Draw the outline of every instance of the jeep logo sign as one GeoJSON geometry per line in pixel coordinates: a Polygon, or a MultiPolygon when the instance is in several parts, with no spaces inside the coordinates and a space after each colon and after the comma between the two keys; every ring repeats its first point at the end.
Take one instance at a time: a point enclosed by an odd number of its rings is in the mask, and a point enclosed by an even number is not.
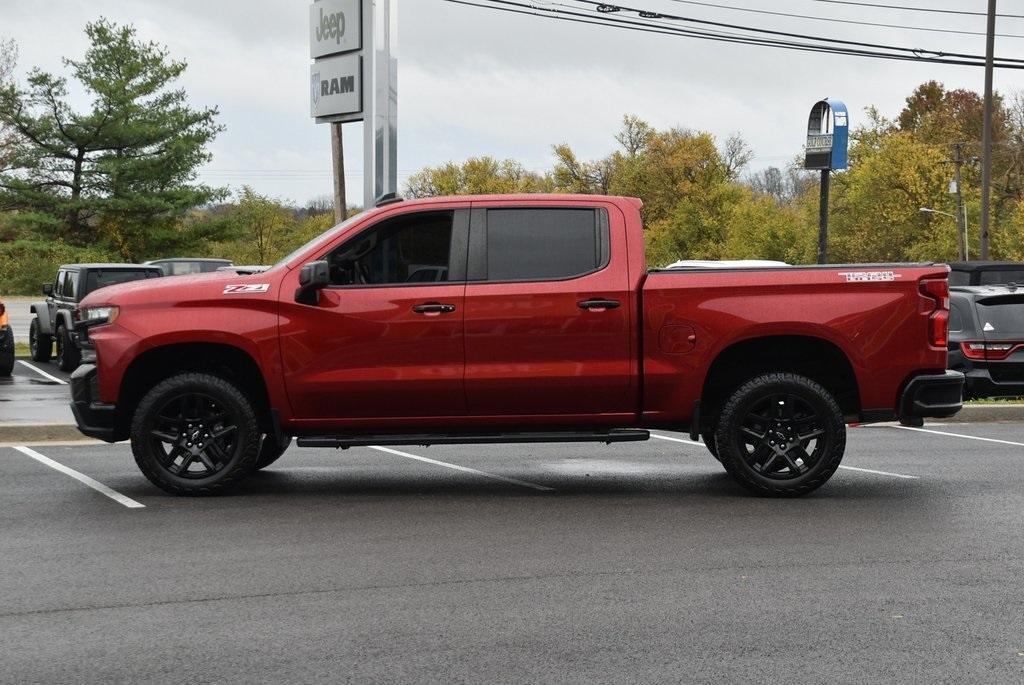
{"type": "Polygon", "coordinates": [[[311,103],[311,116],[319,118],[361,113],[363,107],[362,88],[362,57],[358,54],[346,54],[321,59],[312,65],[310,71],[311,103]]]}
{"type": "Polygon", "coordinates": [[[315,59],[329,55],[360,50],[362,46],[362,37],[361,0],[319,0],[310,5],[310,45],[311,57],[315,59]]]}

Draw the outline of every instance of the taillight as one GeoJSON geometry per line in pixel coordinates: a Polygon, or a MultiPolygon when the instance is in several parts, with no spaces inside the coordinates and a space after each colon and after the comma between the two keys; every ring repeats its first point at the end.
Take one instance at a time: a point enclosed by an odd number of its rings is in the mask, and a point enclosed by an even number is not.
{"type": "Polygon", "coordinates": [[[924,279],[919,283],[920,293],[932,301],[932,310],[929,316],[929,343],[934,347],[946,348],[948,343],[949,311],[950,302],[948,281],[945,277],[941,279],[924,279]]]}
{"type": "Polygon", "coordinates": [[[1024,347],[1024,343],[1016,342],[1001,342],[995,343],[975,342],[965,341],[960,344],[961,349],[965,357],[974,360],[1002,360],[1008,357],[1019,348],[1024,347]]]}

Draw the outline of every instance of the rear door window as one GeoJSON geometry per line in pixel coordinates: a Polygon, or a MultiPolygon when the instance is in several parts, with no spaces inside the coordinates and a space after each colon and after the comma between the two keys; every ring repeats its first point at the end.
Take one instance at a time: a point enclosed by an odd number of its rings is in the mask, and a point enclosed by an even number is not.
{"type": "Polygon", "coordinates": [[[607,264],[609,256],[609,233],[607,216],[603,210],[568,208],[519,208],[486,210],[486,272],[484,276],[488,281],[529,281],[562,280],[578,277],[601,269],[607,264]]]}
{"type": "Polygon", "coordinates": [[[62,291],[65,298],[70,299],[75,299],[76,295],[76,281],[79,273],[75,271],[66,272],[62,291]]]}

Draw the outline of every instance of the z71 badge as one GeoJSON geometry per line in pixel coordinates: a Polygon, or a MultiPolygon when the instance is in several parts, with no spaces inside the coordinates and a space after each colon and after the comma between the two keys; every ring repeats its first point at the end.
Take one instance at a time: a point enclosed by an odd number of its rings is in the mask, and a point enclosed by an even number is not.
{"type": "Polygon", "coordinates": [[[224,294],[240,294],[263,293],[269,292],[270,284],[249,284],[245,285],[226,285],[223,291],[224,294]]]}

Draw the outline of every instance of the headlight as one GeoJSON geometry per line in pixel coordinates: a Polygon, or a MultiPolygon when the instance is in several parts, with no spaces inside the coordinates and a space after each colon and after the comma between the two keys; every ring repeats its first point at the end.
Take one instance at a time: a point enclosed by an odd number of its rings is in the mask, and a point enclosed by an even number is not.
{"type": "Polygon", "coordinates": [[[107,324],[115,322],[120,309],[116,306],[103,306],[101,307],[90,307],[82,310],[82,321],[104,320],[107,324]]]}

